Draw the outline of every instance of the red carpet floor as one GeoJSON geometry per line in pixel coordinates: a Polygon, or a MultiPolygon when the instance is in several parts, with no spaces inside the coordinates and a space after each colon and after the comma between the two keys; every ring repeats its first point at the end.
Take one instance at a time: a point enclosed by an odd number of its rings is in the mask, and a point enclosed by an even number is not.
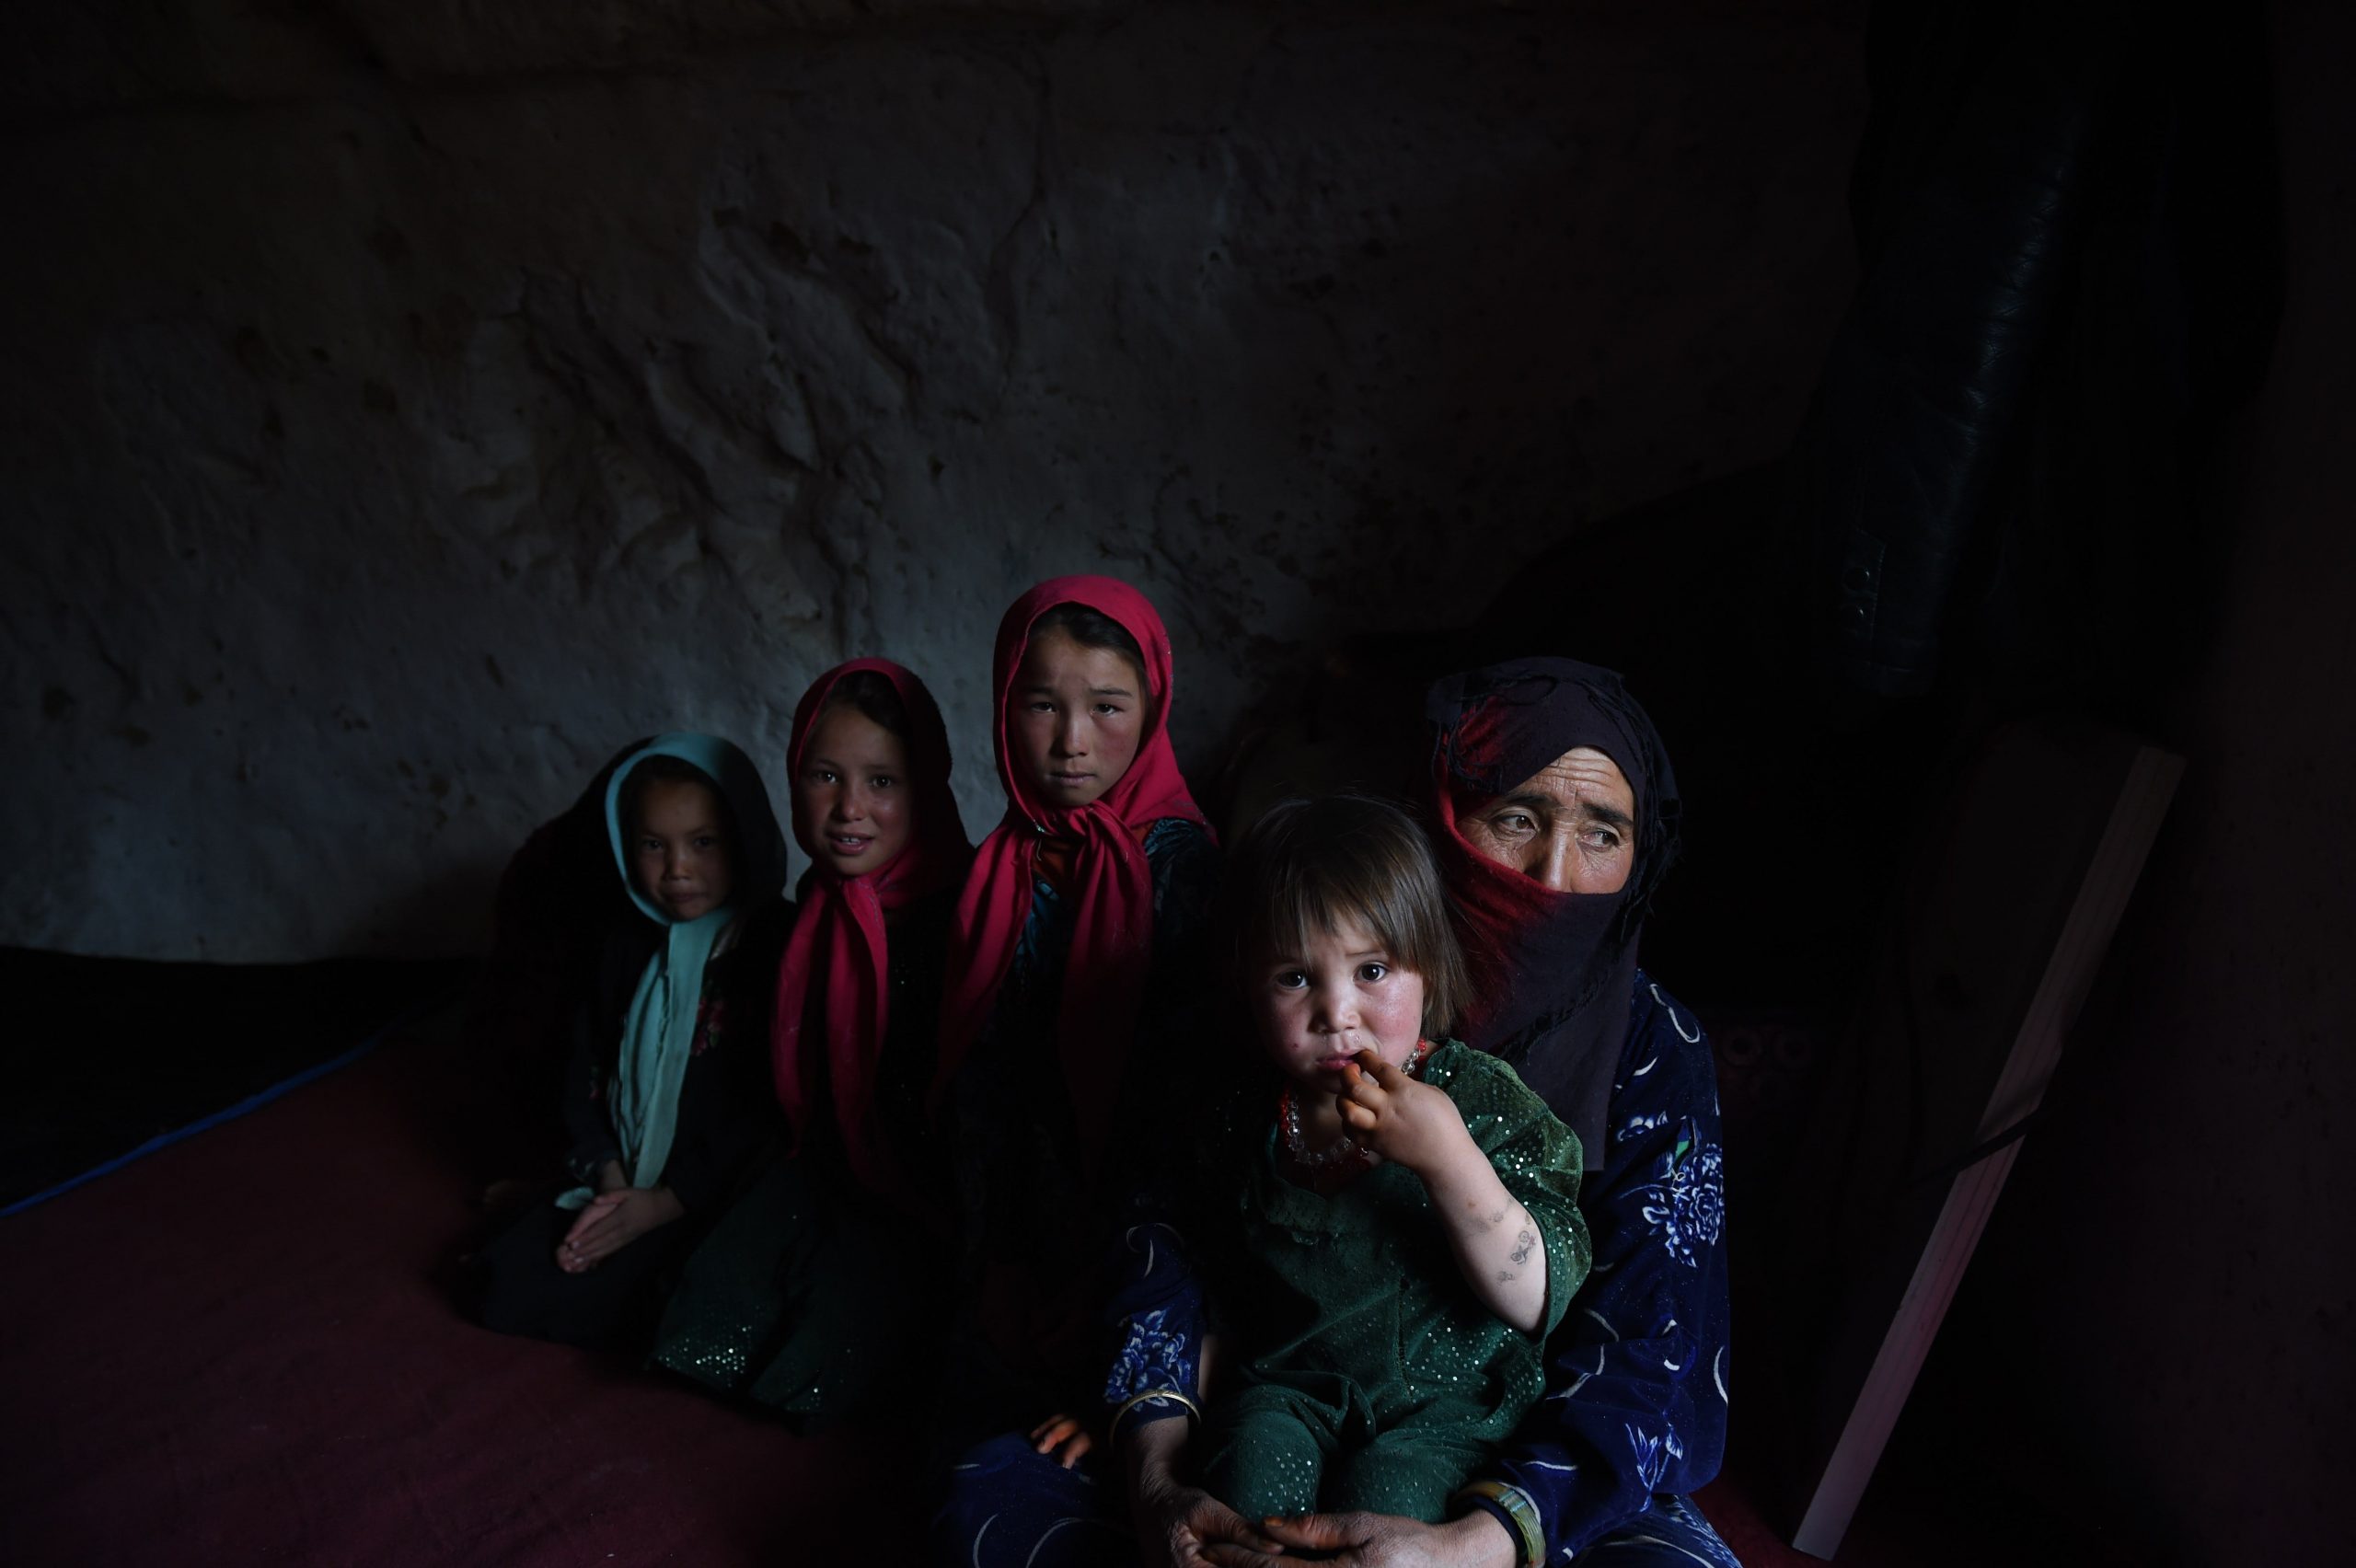
{"type": "Polygon", "coordinates": [[[445,1031],[395,1042],[352,1068],[0,1225],[0,1562],[45,1568],[156,1564],[697,1564],[907,1561],[909,1552],[865,1546],[881,1526],[905,1543],[909,1523],[880,1469],[849,1438],[810,1442],[655,1379],[611,1370],[575,1352],[484,1333],[452,1314],[430,1277],[468,1217],[457,1164],[438,1149],[425,1087],[451,1066],[445,1031]]]}
{"type": "MultiPolygon", "coordinates": [[[[433,1279],[468,1222],[468,1195],[435,1086],[458,1081],[454,1027],[433,1024],[394,1041],[352,1067],[0,1225],[0,1562],[51,1568],[168,1564],[470,1565],[903,1563],[917,1558],[923,1524],[868,1435],[804,1440],[658,1378],[618,1370],[576,1352],[485,1333],[456,1317],[433,1279]]],[[[1752,1568],[1810,1562],[1780,1551],[1735,1492],[1719,1485],[1703,1501],[1752,1568]]]]}

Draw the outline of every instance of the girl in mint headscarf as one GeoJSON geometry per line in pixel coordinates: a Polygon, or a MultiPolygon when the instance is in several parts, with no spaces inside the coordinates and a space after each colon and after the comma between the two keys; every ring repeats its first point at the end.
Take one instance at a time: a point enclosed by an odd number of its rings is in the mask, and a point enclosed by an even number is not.
{"type": "Polygon", "coordinates": [[[564,1093],[572,1187],[530,1211],[480,1254],[480,1320],[491,1329],[621,1352],[643,1351],[676,1264],[725,1205],[779,1118],[769,1091],[766,1002],[791,911],[782,900],[783,841],[761,778],[742,750],[717,737],[676,732],[648,742],[615,770],[604,801],[612,853],[636,912],[610,934],[578,1020],[564,1093]]]}

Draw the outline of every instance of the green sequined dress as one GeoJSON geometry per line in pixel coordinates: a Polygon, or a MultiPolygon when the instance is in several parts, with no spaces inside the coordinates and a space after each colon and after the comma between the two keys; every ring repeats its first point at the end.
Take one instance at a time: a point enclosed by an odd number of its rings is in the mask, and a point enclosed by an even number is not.
{"type": "MultiPolygon", "coordinates": [[[[910,1352],[926,1333],[926,1292],[911,1287],[912,1269],[938,1245],[925,1221],[863,1190],[823,1119],[801,1150],[774,1149],[691,1256],[662,1320],[652,1361],[716,1391],[750,1401],[806,1431],[883,1408],[903,1398],[922,1359],[910,1352]]],[[[924,1135],[923,1103],[934,1063],[943,949],[954,897],[947,893],[894,914],[887,970],[892,1003],[877,1086],[877,1113],[905,1169],[922,1172],[939,1164],[924,1135]]]]}
{"type": "Polygon", "coordinates": [[[1529,1210],[1542,1236],[1547,1265],[1547,1298],[1540,1332],[1527,1335],[1496,1317],[1466,1283],[1421,1178],[1400,1165],[1381,1164],[1334,1193],[1320,1195],[1281,1175],[1278,1135],[1266,1105],[1230,1118],[1230,1130],[1211,1151],[1213,1170],[1228,1172],[1218,1212],[1203,1216],[1205,1261],[1223,1349],[1198,1447],[1206,1488],[1250,1518],[1327,1509],[1361,1509],[1440,1522],[1450,1496],[1511,1432],[1542,1392],[1543,1343],[1588,1274],[1590,1243],[1576,1205],[1581,1157],[1576,1138],[1506,1064],[1451,1041],[1435,1049],[1416,1076],[1449,1093],[1510,1194],[1529,1210]]]}

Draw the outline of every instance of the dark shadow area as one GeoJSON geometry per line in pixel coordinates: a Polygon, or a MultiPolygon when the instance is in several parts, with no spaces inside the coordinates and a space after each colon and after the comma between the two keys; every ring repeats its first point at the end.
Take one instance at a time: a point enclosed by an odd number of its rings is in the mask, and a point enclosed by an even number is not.
{"type": "Polygon", "coordinates": [[[0,948],[0,986],[31,1003],[11,1032],[4,1060],[12,1088],[0,1113],[0,1207],[44,1192],[156,1139],[191,1127],[354,1050],[398,1018],[456,999],[478,968],[472,960],[416,962],[344,958],[295,965],[228,965],[159,963],[0,948]]]}
{"type": "MultiPolygon", "coordinates": [[[[1794,1524],[1810,1450],[1826,1446],[1825,1366],[1859,1354],[1852,1292],[1911,1266],[1900,1253],[1970,1157],[1986,1094],[1891,1016],[1969,1017],[1950,953],[1911,937],[1906,870],[1941,848],[2020,865],[2023,895],[2080,835],[2035,788],[1971,801],[1971,770],[2010,725],[2053,722],[2141,736],[2189,756],[2196,776],[2233,768],[2194,701],[2242,592],[2264,387],[2285,302],[2286,242],[2270,28],[2256,8],[1879,6],[1867,33],[1873,108],[1851,182],[1861,282],[1830,352],[1809,420],[1787,457],[1581,525],[1520,567],[1487,610],[1457,632],[1363,638],[1334,649],[1297,714],[1266,708],[1243,724],[1225,808],[1241,818],[1276,796],[1356,784],[1415,795],[1426,759],[1411,717],[1425,680],[1487,659],[1554,652],[1621,669],[1662,731],[1687,804],[1683,855],[1646,931],[1646,968],[1693,1000],[1716,1036],[1727,1125],[1740,1376],[1728,1476],[1782,1529],[1794,1524]],[[1968,808],[1983,825],[1973,847],[1941,839],[1968,808]]],[[[2074,1328],[2116,1306],[2017,1272],[2024,1257],[2104,1251],[2061,1213],[2003,1211],[1840,1560],[1858,1562],[2100,1562],[2168,1556],[2165,1529],[2130,1504],[2146,1484],[2108,1452],[2091,1471],[2075,1463],[2108,1425],[2055,1426],[2024,1383],[2069,1373],[2074,1328]]],[[[2111,1108],[2072,1090],[2065,1075],[2030,1136],[2073,1149],[2080,1167],[2155,1159],[2111,1108]]],[[[2110,1173],[2094,1228],[2134,1204],[2131,1179],[2110,1173]]],[[[2097,1039],[2119,1016],[2097,1006],[2079,1032],[2097,1039]]]]}

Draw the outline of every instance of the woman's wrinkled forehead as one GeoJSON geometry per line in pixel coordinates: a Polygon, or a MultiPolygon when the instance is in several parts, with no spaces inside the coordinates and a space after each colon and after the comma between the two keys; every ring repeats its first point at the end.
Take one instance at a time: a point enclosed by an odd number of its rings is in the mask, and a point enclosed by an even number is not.
{"type": "Polygon", "coordinates": [[[1615,758],[1597,747],[1577,746],[1553,757],[1496,791],[1481,791],[1456,785],[1453,791],[1461,808],[1469,806],[1483,810],[1501,802],[1546,801],[1566,809],[1592,809],[1609,817],[1633,817],[1639,805],[1634,783],[1615,758]]]}

